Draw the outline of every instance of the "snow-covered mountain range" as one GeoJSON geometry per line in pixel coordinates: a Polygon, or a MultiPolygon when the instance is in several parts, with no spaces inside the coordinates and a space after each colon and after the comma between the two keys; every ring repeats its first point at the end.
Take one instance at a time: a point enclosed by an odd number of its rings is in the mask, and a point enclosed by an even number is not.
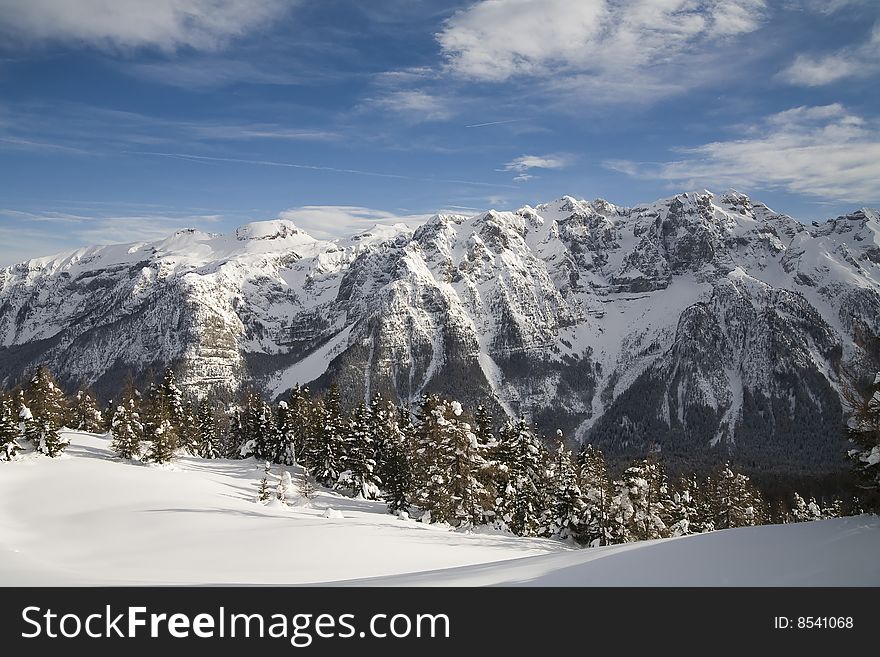
{"type": "Polygon", "coordinates": [[[346,239],[321,242],[284,219],[247,224],[228,236],[185,230],[159,242],[89,247],[0,269],[0,379],[11,385],[37,363],[45,363],[68,385],[88,384],[104,395],[116,394],[124,378],[172,364],[186,385],[230,393],[251,384],[276,397],[298,383],[319,389],[337,380],[350,404],[379,392],[408,402],[435,390],[471,404],[491,402],[497,414],[526,415],[547,432],[559,427],[578,440],[593,440],[614,456],[641,454],[652,444],[670,454],[692,459],[722,451],[756,467],[790,471],[829,469],[842,462],[840,366],[850,364],[876,370],[880,364],[880,212],[868,208],[819,224],[806,225],[735,192],[718,195],[703,190],[629,208],[568,197],[513,212],[490,211],[473,216],[439,214],[414,231],[401,225],[380,227],[346,239]]]}

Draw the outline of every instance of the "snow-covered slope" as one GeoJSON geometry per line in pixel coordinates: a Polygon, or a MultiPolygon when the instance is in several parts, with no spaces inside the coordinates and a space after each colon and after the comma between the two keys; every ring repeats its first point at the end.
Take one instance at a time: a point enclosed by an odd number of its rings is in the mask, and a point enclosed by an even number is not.
{"type": "MultiPolygon", "coordinates": [[[[289,506],[264,506],[256,501],[262,466],[253,460],[235,461],[180,457],[166,467],[116,461],[107,437],[70,431],[71,446],[56,460],[31,454],[16,462],[0,462],[0,585],[162,584],[243,584],[304,583],[395,574],[494,561],[570,549],[554,541],[499,535],[469,535],[389,515],[385,503],[351,499],[325,490],[310,501],[292,497],[289,506]]],[[[278,466],[272,474],[273,485],[281,477],[278,466]]],[[[295,480],[300,469],[289,468],[295,480]]]]}
{"type": "Polygon", "coordinates": [[[310,503],[293,497],[290,506],[258,504],[255,500],[262,469],[253,461],[206,460],[184,457],[162,467],[120,462],[113,457],[107,437],[70,431],[71,446],[55,460],[31,454],[13,462],[0,462],[0,585],[275,584],[339,583],[361,585],[708,585],[807,586],[880,585],[880,519],[874,515],[791,525],[744,528],[691,537],[579,550],[548,539],[528,539],[498,534],[469,534],[387,515],[384,503],[352,499],[321,491],[310,503]]]}
{"type": "Polygon", "coordinates": [[[875,370],[880,366],[880,219],[870,208],[822,224],[804,225],[734,191],[720,196],[702,190],[631,208],[571,198],[509,212],[435,216],[413,233],[402,226],[380,227],[345,240],[317,241],[286,221],[257,222],[224,237],[185,230],[159,243],[89,248],[0,270],[0,377],[12,382],[36,362],[47,362],[68,384],[89,383],[105,394],[114,394],[130,370],[139,379],[148,368],[173,364],[184,382],[206,391],[256,383],[274,397],[298,382],[320,388],[339,380],[350,404],[378,392],[407,402],[428,391],[450,394],[469,404],[491,400],[497,414],[527,415],[547,431],[560,427],[580,440],[591,439],[620,458],[643,453],[652,443],[676,457],[717,458],[713,451],[773,470],[826,470],[841,466],[839,368],[852,360],[875,370]]]}

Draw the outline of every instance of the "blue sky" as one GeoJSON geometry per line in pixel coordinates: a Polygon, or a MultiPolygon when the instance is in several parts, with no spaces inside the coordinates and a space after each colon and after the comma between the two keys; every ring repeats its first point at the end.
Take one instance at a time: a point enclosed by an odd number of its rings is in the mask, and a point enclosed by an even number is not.
{"type": "Polygon", "coordinates": [[[434,0],[0,0],[0,265],[87,244],[152,239],[188,226],[222,233],[248,221],[287,216],[320,238],[346,234],[377,221],[416,221],[435,211],[475,212],[484,208],[510,209],[570,195],[630,205],[693,189],[737,189],[801,219],[825,218],[880,201],[880,4],[875,0],[434,0]]]}

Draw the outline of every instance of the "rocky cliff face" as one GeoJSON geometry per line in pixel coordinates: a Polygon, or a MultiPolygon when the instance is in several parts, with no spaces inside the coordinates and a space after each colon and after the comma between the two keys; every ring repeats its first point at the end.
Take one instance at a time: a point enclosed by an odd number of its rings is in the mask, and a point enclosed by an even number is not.
{"type": "Polygon", "coordinates": [[[548,431],[560,427],[577,440],[594,440],[613,455],[637,455],[652,447],[685,459],[730,457],[775,470],[828,470],[841,463],[839,368],[843,362],[878,369],[880,346],[880,216],[868,208],[821,224],[805,225],[734,192],[721,196],[699,191],[632,208],[569,198],[512,212],[435,216],[413,233],[402,227],[381,227],[345,240],[318,242],[287,221],[257,222],[226,236],[184,231],[158,243],[95,247],[0,269],[0,376],[10,384],[36,363],[45,362],[69,384],[87,383],[110,395],[126,376],[173,364],[185,382],[199,389],[233,392],[243,385],[256,385],[275,397],[298,383],[318,388],[339,380],[350,402],[381,392],[407,402],[435,390],[471,403],[490,400],[498,414],[527,415],[548,431]]]}

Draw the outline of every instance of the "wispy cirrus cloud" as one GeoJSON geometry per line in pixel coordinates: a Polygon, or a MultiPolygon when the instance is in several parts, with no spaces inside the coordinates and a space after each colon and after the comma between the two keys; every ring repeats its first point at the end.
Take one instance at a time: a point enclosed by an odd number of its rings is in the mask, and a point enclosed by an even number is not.
{"type": "Polygon", "coordinates": [[[26,104],[9,107],[0,106],[0,149],[47,151],[77,155],[114,152],[131,148],[133,145],[182,144],[198,145],[212,142],[249,141],[328,141],[338,139],[341,135],[328,127],[316,128],[268,122],[238,122],[234,121],[169,119],[136,112],[79,104],[26,104]]]}
{"type": "Polygon", "coordinates": [[[295,0],[0,0],[0,36],[9,43],[32,43],[61,42],[113,50],[147,47],[169,52],[184,48],[200,50],[217,50],[233,39],[265,25],[284,14],[291,6],[298,4],[295,0]]]}
{"type": "Polygon", "coordinates": [[[819,55],[799,54],[792,63],[778,74],[779,79],[793,85],[809,87],[824,86],[844,79],[868,77],[880,71],[880,24],[878,22],[865,42],[856,46],[845,47],[829,54],[819,55]]]}
{"type": "Polygon", "coordinates": [[[522,155],[504,164],[501,171],[512,172],[518,174],[512,179],[516,182],[523,182],[538,177],[528,172],[534,169],[545,170],[558,170],[568,167],[575,159],[573,155],[566,153],[559,153],[544,155],[522,155]]]}
{"type": "Polygon", "coordinates": [[[432,215],[428,214],[398,214],[386,211],[357,206],[333,205],[309,205],[287,209],[279,214],[279,218],[290,220],[314,237],[321,239],[331,239],[353,235],[369,230],[377,224],[388,225],[403,224],[410,228],[415,228],[425,222],[432,215]]]}
{"type": "Polygon", "coordinates": [[[174,58],[165,61],[132,63],[126,62],[118,67],[125,73],[150,82],[162,84],[189,90],[207,91],[234,84],[250,84],[282,86],[300,84],[305,78],[301,75],[261,66],[256,63],[240,59],[231,59],[213,54],[208,56],[197,56],[184,59],[174,58]]]}
{"type": "Polygon", "coordinates": [[[865,203],[880,201],[880,133],[876,124],[850,112],[840,103],[821,106],[801,106],[768,116],[758,124],[745,130],[741,138],[678,149],[680,160],[656,163],[644,163],[622,160],[607,161],[604,166],[639,178],[666,180],[675,185],[689,187],[727,185],[743,188],[780,188],[792,193],[847,202],[865,203]]]}
{"type": "Polygon", "coordinates": [[[227,157],[219,157],[185,153],[146,151],[134,151],[130,154],[154,157],[162,157],[200,163],[220,163],[287,168],[381,178],[439,183],[448,183],[481,187],[512,188],[511,185],[481,181],[460,179],[423,177],[397,173],[359,169],[327,166],[298,162],[227,157]]]}
{"type": "Polygon", "coordinates": [[[368,101],[366,105],[403,116],[410,120],[418,122],[427,121],[446,121],[454,115],[455,111],[448,99],[441,98],[423,90],[411,89],[407,90],[394,90],[368,101]]]}
{"type": "Polygon", "coordinates": [[[5,266],[31,258],[96,244],[124,243],[162,239],[177,230],[185,228],[196,228],[210,230],[225,219],[221,214],[192,214],[184,212],[148,212],[120,213],[107,210],[89,214],[64,212],[50,210],[40,211],[0,208],[0,266],[5,266]]]}

